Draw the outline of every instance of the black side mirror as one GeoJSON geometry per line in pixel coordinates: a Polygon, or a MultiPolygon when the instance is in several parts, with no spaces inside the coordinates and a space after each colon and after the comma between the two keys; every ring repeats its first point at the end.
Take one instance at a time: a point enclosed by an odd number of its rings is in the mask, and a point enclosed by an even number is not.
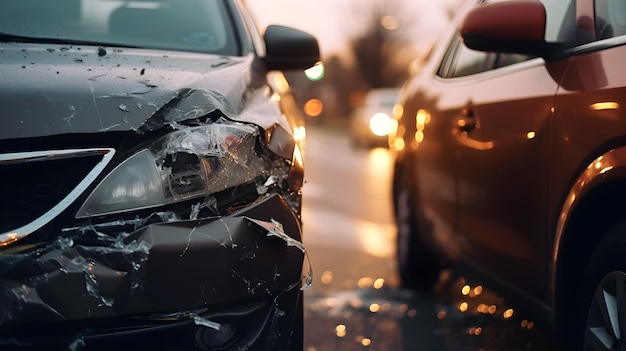
{"type": "Polygon", "coordinates": [[[288,27],[273,25],[269,25],[266,30],[264,36],[266,47],[266,55],[263,59],[265,65],[268,70],[303,70],[311,67],[320,60],[320,52],[317,39],[313,36],[305,32],[288,27]]]}

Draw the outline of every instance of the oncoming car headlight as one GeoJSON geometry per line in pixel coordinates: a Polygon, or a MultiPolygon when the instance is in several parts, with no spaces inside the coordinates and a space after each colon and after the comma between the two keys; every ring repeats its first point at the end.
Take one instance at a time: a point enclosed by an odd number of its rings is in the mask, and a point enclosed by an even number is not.
{"type": "Polygon", "coordinates": [[[264,172],[264,160],[255,153],[256,139],[261,134],[257,127],[243,123],[227,122],[187,128],[175,131],[159,139],[152,144],[128,158],[107,175],[89,196],[77,213],[77,218],[103,215],[166,205],[212,194],[251,181],[264,172]]]}
{"type": "Polygon", "coordinates": [[[373,115],[370,119],[370,129],[372,133],[378,136],[384,136],[388,134],[390,130],[391,124],[391,118],[386,114],[381,112],[373,115]]]}

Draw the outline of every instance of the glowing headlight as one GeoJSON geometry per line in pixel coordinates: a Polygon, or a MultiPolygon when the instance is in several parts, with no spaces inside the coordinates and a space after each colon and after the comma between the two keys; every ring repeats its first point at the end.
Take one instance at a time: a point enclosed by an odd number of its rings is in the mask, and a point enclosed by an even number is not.
{"type": "Polygon", "coordinates": [[[370,122],[370,129],[375,135],[380,136],[384,136],[388,134],[390,130],[391,125],[390,118],[387,114],[383,113],[376,113],[371,117],[370,122]]]}
{"type": "Polygon", "coordinates": [[[171,133],[130,157],[113,170],[94,190],[77,213],[78,218],[100,215],[160,206],[209,195],[255,179],[265,169],[263,161],[255,152],[255,145],[259,130],[255,126],[231,122],[232,123],[213,124],[176,131],[171,133]]]}

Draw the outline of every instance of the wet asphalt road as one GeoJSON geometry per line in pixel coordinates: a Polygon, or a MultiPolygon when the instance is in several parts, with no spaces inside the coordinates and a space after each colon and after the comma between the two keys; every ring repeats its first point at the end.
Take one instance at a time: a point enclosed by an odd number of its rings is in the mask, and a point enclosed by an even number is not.
{"type": "Polygon", "coordinates": [[[344,128],[311,126],[307,129],[306,164],[306,183],[304,189],[303,220],[304,242],[308,251],[314,274],[314,285],[305,292],[305,351],[356,350],[398,351],[421,350],[479,351],[502,350],[561,350],[555,339],[538,325],[479,282],[471,282],[451,272],[444,272],[434,293],[417,292],[400,289],[395,267],[395,230],[391,207],[391,158],[386,148],[366,149],[353,147],[344,128]]]}

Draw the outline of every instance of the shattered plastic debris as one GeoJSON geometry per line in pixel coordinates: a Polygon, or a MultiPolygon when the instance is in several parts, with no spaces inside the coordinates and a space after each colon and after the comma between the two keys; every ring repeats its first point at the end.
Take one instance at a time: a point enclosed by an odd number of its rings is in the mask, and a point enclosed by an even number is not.
{"type": "Polygon", "coordinates": [[[103,241],[111,241],[111,237],[100,233],[99,230],[103,230],[128,226],[136,230],[144,226],[149,223],[157,221],[158,222],[168,223],[182,220],[176,212],[168,211],[166,212],[155,212],[144,218],[137,217],[131,220],[118,220],[109,222],[93,224],[95,223],[89,223],[80,227],[70,227],[61,229],[63,233],[75,232],[79,232],[83,234],[87,232],[93,232],[100,236],[103,241]]]}
{"type": "Polygon", "coordinates": [[[192,206],[192,207],[190,215],[190,220],[196,220],[198,217],[202,203],[198,203],[193,205],[192,206]]]}
{"type": "Polygon", "coordinates": [[[260,195],[266,194],[268,192],[269,188],[275,185],[277,185],[277,179],[274,175],[270,175],[267,179],[262,185],[258,185],[257,188],[257,193],[260,195]]]}
{"type": "Polygon", "coordinates": [[[313,274],[312,267],[308,253],[302,242],[294,239],[285,233],[283,227],[281,223],[273,219],[272,218],[271,223],[257,220],[249,218],[249,220],[258,225],[266,229],[268,232],[267,236],[270,237],[274,236],[279,238],[285,241],[288,246],[292,246],[297,248],[305,254],[306,259],[305,263],[307,264],[308,268],[306,269],[307,273],[303,278],[301,283],[302,285],[300,289],[303,291],[311,287],[313,283],[313,274]]]}
{"type": "Polygon", "coordinates": [[[140,292],[143,285],[143,270],[149,254],[150,244],[144,241],[125,241],[129,234],[124,233],[111,237],[99,232],[92,227],[84,226],[71,231],[65,231],[63,235],[68,235],[30,252],[0,256],[0,266],[4,267],[0,273],[0,286],[4,286],[4,300],[0,301],[0,310],[5,311],[0,318],[0,325],[27,312],[26,306],[38,306],[42,318],[67,318],[72,315],[83,314],[93,317],[103,317],[113,315],[114,296],[121,287],[128,286],[130,292],[140,292]],[[48,291],[58,284],[71,286],[70,290],[75,294],[80,294],[80,300],[60,310],[56,307],[64,297],[60,296],[52,298],[48,295],[44,302],[38,293],[48,291]],[[12,288],[5,286],[7,277],[12,275],[15,280],[17,272],[25,277],[17,279],[21,284],[12,288]],[[97,237],[98,246],[89,245],[89,235],[97,237]],[[108,266],[114,257],[119,258],[115,266],[108,266]]]}
{"type": "Polygon", "coordinates": [[[195,315],[193,318],[195,324],[198,325],[204,326],[215,330],[218,331],[221,329],[221,324],[216,322],[211,321],[205,318],[195,315]]]}
{"type": "MultiPolygon", "coordinates": [[[[285,267],[277,264],[280,260],[273,261],[277,247],[288,255],[300,256],[299,252],[306,254],[303,244],[285,234],[285,228],[292,228],[298,222],[286,222],[255,220],[245,215],[239,216],[200,219],[195,221],[179,221],[173,224],[164,222],[181,216],[171,212],[154,212],[146,218],[113,221],[100,224],[87,224],[63,231],[63,236],[52,245],[21,259],[24,265],[30,267],[26,262],[34,262],[44,273],[38,276],[25,277],[22,284],[11,290],[4,290],[0,308],[5,313],[0,318],[0,324],[22,318],[40,318],[44,320],[64,320],[121,317],[126,313],[136,314],[145,313],[144,317],[150,319],[191,319],[196,325],[227,333],[229,324],[222,325],[202,316],[196,306],[205,306],[209,303],[223,303],[234,297],[238,299],[251,297],[270,296],[275,298],[288,291],[307,288],[312,280],[310,261],[307,276],[302,280],[300,266],[285,267]],[[175,298],[158,302],[163,311],[174,311],[182,306],[188,311],[177,314],[152,313],[138,306],[154,293],[154,282],[159,282],[159,294],[175,298]],[[184,248],[184,235],[188,236],[185,257],[173,259],[181,252],[172,252],[174,247],[184,248]],[[51,289],[62,291],[61,296],[40,298],[39,293],[47,294],[51,289]],[[133,228],[140,226],[139,230],[129,233],[118,231],[127,226],[133,228]],[[195,268],[198,264],[213,268],[201,273],[195,268]],[[151,274],[146,268],[150,263],[154,269],[151,274]],[[267,261],[267,269],[258,269],[267,261]],[[120,234],[108,235],[103,230],[120,234]],[[213,285],[217,280],[225,286],[213,285]],[[28,311],[38,311],[35,317],[28,311]],[[186,278],[179,280],[183,271],[186,278]],[[210,246],[212,251],[202,251],[210,246]]],[[[76,336],[71,343],[69,350],[81,350],[86,347],[84,338],[88,333],[76,336]]],[[[4,264],[10,258],[15,259],[17,255],[8,255],[0,258],[4,264]]],[[[275,319],[286,314],[279,309],[274,314],[275,319]]],[[[2,273],[0,285],[6,283],[7,273],[2,273]]],[[[263,201],[281,199],[275,195],[263,201]]],[[[276,208],[275,202],[266,205],[276,208]]],[[[194,205],[200,208],[205,202],[194,205]]]]}
{"type": "Polygon", "coordinates": [[[189,220],[197,220],[201,210],[206,208],[210,210],[213,215],[219,215],[219,212],[217,200],[214,196],[210,196],[205,198],[203,202],[199,202],[195,204],[192,204],[191,209],[189,220]]]}
{"type": "MultiPolygon", "coordinates": [[[[230,245],[232,248],[236,248],[238,246],[234,242],[231,231],[229,225],[225,222],[223,218],[220,218],[220,220],[223,224],[226,230],[226,232],[230,240],[230,245]]],[[[223,247],[226,247],[224,243],[221,243],[225,246],[223,247]]]]}
{"type": "Polygon", "coordinates": [[[181,132],[170,134],[164,146],[163,152],[167,154],[173,154],[179,152],[197,153],[206,156],[224,157],[228,154],[234,156],[233,150],[236,150],[247,141],[247,136],[255,136],[259,133],[254,126],[242,124],[223,124],[217,123],[212,125],[215,127],[204,126],[189,128],[181,132]]]}
{"type": "Polygon", "coordinates": [[[303,278],[302,285],[300,289],[302,291],[304,291],[310,288],[313,284],[313,272],[311,262],[307,252],[306,257],[306,262],[308,266],[307,272],[305,276],[303,278]]]}
{"type": "Polygon", "coordinates": [[[269,226],[267,222],[258,221],[253,219],[249,219],[252,221],[268,230],[268,236],[275,236],[280,238],[284,240],[287,244],[287,245],[296,247],[306,254],[306,250],[302,242],[299,241],[292,238],[285,233],[282,224],[277,221],[272,219],[273,226],[269,226]]]}
{"type": "Polygon", "coordinates": [[[183,258],[186,252],[188,251],[191,244],[192,236],[197,229],[200,224],[200,222],[198,222],[198,224],[189,232],[188,239],[187,243],[185,247],[179,256],[181,258],[183,258]]]}

